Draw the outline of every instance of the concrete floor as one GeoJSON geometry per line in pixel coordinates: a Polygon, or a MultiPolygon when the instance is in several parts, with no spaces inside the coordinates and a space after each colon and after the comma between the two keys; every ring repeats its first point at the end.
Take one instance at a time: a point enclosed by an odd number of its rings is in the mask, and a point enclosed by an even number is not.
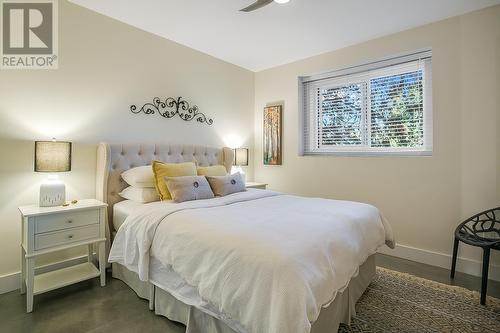
{"type": "MultiPolygon", "coordinates": [[[[151,332],[174,333],[180,333],[185,331],[184,326],[170,321],[163,317],[157,316],[149,310],[147,301],[138,298],[132,290],[121,281],[112,279],[108,276],[107,286],[101,289],[98,279],[83,282],[44,294],[35,296],[34,305],[34,312],[30,314],[25,313],[25,298],[16,291],[0,295],[0,332],[4,333],[31,332],[63,333],[95,332],[136,332],[147,333],[151,332]]],[[[480,279],[463,273],[457,273],[454,281],[450,280],[448,270],[384,255],[377,255],[377,265],[444,283],[457,285],[474,290],[480,290],[480,279]]],[[[489,281],[488,295],[500,298],[500,282],[489,281]]]]}
{"type": "Polygon", "coordinates": [[[28,315],[25,311],[25,297],[16,291],[0,295],[0,333],[46,333],[117,332],[123,333],[134,332],[147,333],[151,332],[166,333],[180,333],[185,331],[185,326],[170,321],[164,317],[158,316],[148,309],[148,302],[139,298],[129,287],[119,280],[113,279],[108,275],[106,287],[101,288],[98,279],[90,280],[39,295],[34,297],[34,311],[28,315]]]}

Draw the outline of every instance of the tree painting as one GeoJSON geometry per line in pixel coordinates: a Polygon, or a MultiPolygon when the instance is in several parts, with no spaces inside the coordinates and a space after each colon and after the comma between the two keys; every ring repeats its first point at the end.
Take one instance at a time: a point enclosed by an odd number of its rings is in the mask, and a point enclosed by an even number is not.
{"type": "Polygon", "coordinates": [[[264,165],[282,165],[281,138],[282,130],[281,126],[282,106],[272,106],[264,108],[264,145],[263,149],[264,153],[264,165]]]}

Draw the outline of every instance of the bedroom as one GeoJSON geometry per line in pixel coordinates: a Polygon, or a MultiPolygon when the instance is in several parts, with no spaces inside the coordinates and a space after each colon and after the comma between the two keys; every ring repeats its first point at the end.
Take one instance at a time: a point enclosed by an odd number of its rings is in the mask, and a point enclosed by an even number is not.
{"type": "MultiPolygon", "coordinates": [[[[468,331],[463,317],[480,326],[480,331],[499,331],[500,257],[493,247],[489,261],[489,278],[484,306],[481,299],[484,254],[482,247],[466,245],[460,240],[455,279],[450,278],[455,228],[469,217],[500,205],[500,1],[393,1],[318,1],[292,0],[282,4],[273,2],[250,12],[239,11],[252,2],[243,0],[191,1],[53,1],[48,14],[39,6],[29,21],[29,43],[44,43],[48,33],[37,30],[45,15],[52,14],[52,50],[41,54],[30,68],[21,68],[31,56],[21,57],[5,48],[6,30],[18,28],[22,6],[5,16],[10,8],[24,2],[3,0],[2,5],[2,66],[0,70],[0,147],[2,151],[0,205],[0,332],[131,331],[185,332],[186,308],[191,314],[188,332],[264,332],[240,327],[243,321],[255,322],[251,315],[229,323],[202,305],[187,305],[152,283],[136,279],[137,284],[152,287],[134,291],[108,264],[104,288],[100,284],[99,255],[106,260],[114,229],[113,208],[123,187],[121,160],[115,160],[123,151],[127,169],[151,164],[158,154],[162,162],[171,162],[168,152],[192,154],[194,158],[182,157],[182,162],[198,162],[200,166],[225,165],[226,172],[244,171],[244,180],[266,190],[251,188],[235,196],[270,193],[263,201],[288,199],[286,208],[302,207],[313,211],[313,204],[290,204],[290,199],[317,198],[365,203],[377,208],[384,218],[376,219],[379,230],[392,230],[396,247],[378,246],[391,236],[376,239],[378,253],[359,253],[360,266],[370,254],[365,282],[348,302],[346,290],[336,299],[347,303],[308,311],[310,327],[291,331],[331,332],[372,331],[444,331],[450,327],[468,331]],[[417,68],[410,71],[422,73],[420,89],[421,149],[359,149],[352,144],[318,149],[317,127],[307,125],[315,103],[305,103],[316,83],[349,82],[351,95],[359,97],[361,105],[340,104],[356,111],[360,142],[373,141],[367,137],[368,102],[375,102],[372,76],[384,70],[397,77],[399,65],[417,68]],[[90,249],[84,239],[80,245],[71,240],[60,250],[46,237],[46,248],[39,251],[18,246],[30,238],[36,249],[38,229],[28,227],[43,210],[49,217],[79,208],[86,199],[102,200],[108,207],[93,205],[104,232],[90,249]],[[35,140],[41,150],[50,145],[53,137],[68,150],[61,156],[71,163],[57,172],[68,206],[41,207],[40,193],[49,180],[46,172],[36,172],[35,140]],[[37,294],[37,275],[85,264],[90,259],[94,278],[37,294]],[[206,119],[185,121],[176,113],[169,117],[144,112],[157,96],[163,102],[173,97],[170,110],[175,112],[179,96],[206,119]],[[376,286],[385,287],[389,282],[415,286],[414,293],[376,298],[376,286]],[[376,301],[388,308],[385,316],[373,310],[376,301]],[[447,303],[442,295],[454,295],[458,308],[447,303]],[[165,312],[168,304],[176,304],[177,317],[165,312]],[[413,295],[421,296],[417,309],[410,306],[413,295]],[[18,292],[30,284],[34,297],[18,292]],[[239,148],[237,163],[232,159],[234,151],[222,147],[239,148]],[[32,211],[22,213],[19,208],[31,205],[32,211]],[[435,314],[444,307],[449,317],[435,314]],[[109,179],[117,180],[118,188],[108,184],[109,179]],[[413,311],[422,320],[408,319],[413,311]],[[156,151],[149,144],[166,145],[156,151]],[[34,257],[22,254],[34,250],[34,257]],[[274,111],[276,117],[263,117],[274,111]]],[[[281,219],[272,219],[277,214],[293,218],[281,205],[250,209],[250,203],[231,215],[237,221],[270,222],[274,228],[283,228],[281,219]]],[[[284,250],[288,239],[306,245],[313,231],[298,225],[273,235],[284,250]]],[[[271,319],[266,331],[279,332],[280,321],[271,319]]],[[[219,198],[189,201],[180,205],[231,198],[232,194],[219,198]]],[[[323,218],[318,210],[312,212],[310,220],[319,223],[323,218]]],[[[55,284],[55,275],[45,275],[47,285],[55,284]]],[[[282,305],[274,309],[295,311],[297,307],[282,305]]],[[[330,246],[327,234],[324,242],[317,240],[317,246],[330,246]]],[[[243,295],[238,302],[248,302],[250,295],[243,295]]],[[[223,311],[236,311],[232,305],[223,311]]]]}

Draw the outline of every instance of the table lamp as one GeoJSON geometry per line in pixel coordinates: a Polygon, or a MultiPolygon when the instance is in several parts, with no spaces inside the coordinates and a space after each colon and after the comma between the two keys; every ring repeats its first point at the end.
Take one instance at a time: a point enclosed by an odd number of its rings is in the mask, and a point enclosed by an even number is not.
{"type": "Polygon", "coordinates": [[[246,148],[235,148],[234,150],[233,148],[234,154],[233,166],[237,166],[234,168],[234,172],[239,172],[242,176],[244,182],[245,180],[245,174],[241,166],[248,166],[248,149],[246,148]]]}
{"type": "Polygon", "coordinates": [[[39,205],[42,207],[47,207],[63,205],[65,202],[65,184],[61,181],[59,179],[57,175],[51,173],[66,172],[71,171],[71,158],[72,142],[59,142],[55,140],[49,141],[35,141],[35,155],[34,172],[44,172],[49,173],[47,180],[40,185],[40,190],[39,205]]]}

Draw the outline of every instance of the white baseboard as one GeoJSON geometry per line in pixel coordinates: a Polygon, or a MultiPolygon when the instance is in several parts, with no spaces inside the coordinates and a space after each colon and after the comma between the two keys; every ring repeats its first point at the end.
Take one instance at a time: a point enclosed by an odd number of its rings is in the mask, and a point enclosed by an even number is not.
{"type": "MultiPolygon", "coordinates": [[[[82,263],[87,262],[88,258],[86,255],[81,256],[58,262],[46,265],[40,266],[35,268],[35,273],[40,274],[51,271],[71,266],[82,263]]],[[[20,288],[20,272],[19,272],[9,274],[0,276],[0,294],[1,294],[16,290],[20,288]]]]}
{"type": "Polygon", "coordinates": [[[20,288],[20,274],[18,271],[17,273],[13,273],[5,275],[0,276],[0,294],[6,293],[20,288]]]}
{"type": "MultiPolygon", "coordinates": [[[[391,249],[385,246],[377,252],[392,256],[406,259],[417,262],[439,267],[444,268],[449,270],[451,268],[452,256],[447,254],[420,249],[409,246],[397,244],[395,249],[391,249]]],[[[475,276],[481,276],[482,268],[482,262],[475,260],[461,257],[457,257],[457,262],[456,271],[475,276]]],[[[500,281],[500,266],[492,263],[490,258],[489,275],[489,279],[500,281]]]]}

